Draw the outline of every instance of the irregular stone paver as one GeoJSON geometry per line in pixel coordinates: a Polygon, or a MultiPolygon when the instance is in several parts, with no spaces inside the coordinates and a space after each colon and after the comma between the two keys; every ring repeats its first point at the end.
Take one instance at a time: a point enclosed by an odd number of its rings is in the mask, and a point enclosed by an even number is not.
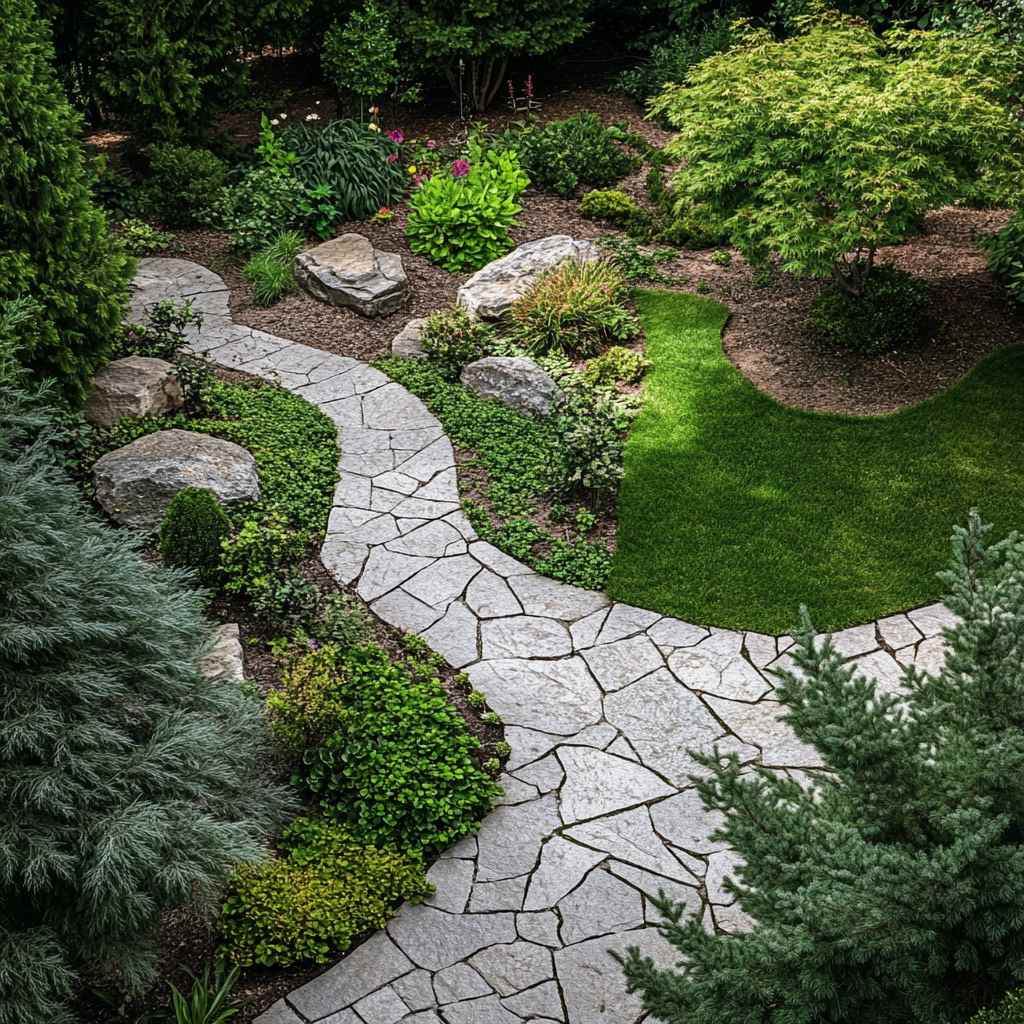
{"type": "MultiPolygon", "coordinates": [[[[751,923],[723,884],[737,864],[731,851],[711,837],[721,818],[705,811],[689,778],[698,768],[687,749],[735,751],[743,762],[760,761],[808,785],[818,755],[795,738],[772,694],[772,670],[790,666],[792,638],[708,628],[608,600],[608,596],[548,580],[478,538],[459,507],[454,453],[439,423],[419,400],[372,367],[304,345],[291,343],[231,322],[228,290],[219,276],[187,260],[141,260],[130,319],[144,323],[148,306],[163,299],[190,298],[205,320],[186,334],[189,347],[212,361],[273,381],[324,409],[339,425],[339,481],[321,560],[340,584],[352,584],[382,620],[423,636],[433,648],[465,671],[504,720],[511,751],[502,781],[506,794],[475,836],[456,843],[430,871],[438,891],[425,905],[403,907],[390,923],[335,965],[270,1007],[257,1024],[519,1024],[523,1021],[563,1021],[567,1024],[635,1024],[643,1017],[637,996],[626,993],[620,966],[608,954],[634,945],[663,965],[676,959],[659,932],[652,898],[662,891],[720,931],[743,931],[751,923]]],[[[935,672],[944,657],[942,631],[956,620],[938,603],[835,634],[834,643],[843,656],[890,692],[898,690],[902,666],[935,672]]]]}

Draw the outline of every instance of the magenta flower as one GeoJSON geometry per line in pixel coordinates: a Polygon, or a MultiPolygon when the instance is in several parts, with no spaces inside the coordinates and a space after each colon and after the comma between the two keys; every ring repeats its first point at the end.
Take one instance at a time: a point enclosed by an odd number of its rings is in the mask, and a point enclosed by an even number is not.
{"type": "Polygon", "coordinates": [[[393,129],[387,133],[387,137],[392,141],[398,144],[404,143],[405,138],[404,133],[398,129],[393,129]]]}
{"type": "Polygon", "coordinates": [[[436,150],[438,147],[438,143],[433,139],[428,139],[425,144],[428,150],[436,150]]]}
{"type": "Polygon", "coordinates": [[[451,166],[451,173],[453,177],[458,178],[466,177],[470,172],[470,165],[468,161],[464,159],[456,159],[451,166]]]}
{"type": "Polygon", "coordinates": [[[399,158],[399,154],[396,152],[392,152],[386,158],[388,163],[391,164],[395,163],[399,158]]]}
{"type": "Polygon", "coordinates": [[[431,175],[424,173],[417,173],[412,178],[412,188],[419,188],[431,175]]]}

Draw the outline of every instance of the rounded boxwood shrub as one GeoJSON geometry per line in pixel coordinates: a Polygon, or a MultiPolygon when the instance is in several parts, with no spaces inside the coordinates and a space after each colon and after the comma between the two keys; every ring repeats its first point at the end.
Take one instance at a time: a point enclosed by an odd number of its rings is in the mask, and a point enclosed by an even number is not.
{"type": "Polygon", "coordinates": [[[182,490],[169,503],[160,529],[159,540],[160,552],[165,564],[195,570],[202,582],[211,583],[217,578],[222,542],[230,533],[230,524],[226,514],[213,493],[207,489],[189,487],[182,490]]]}
{"type": "Polygon", "coordinates": [[[580,204],[581,215],[589,218],[605,220],[624,228],[642,229],[648,227],[649,215],[634,199],[621,190],[611,189],[598,189],[585,193],[580,204]]]}
{"type": "Polygon", "coordinates": [[[145,150],[150,162],[150,174],[145,185],[145,195],[148,207],[164,223],[174,226],[186,226],[205,221],[214,198],[225,183],[228,167],[221,159],[208,150],[169,143],[158,143],[145,150]]]}
{"type": "Polygon", "coordinates": [[[811,307],[811,321],[825,341],[838,347],[868,354],[909,347],[922,341],[926,327],[927,284],[898,268],[880,266],[873,269],[860,296],[854,296],[836,284],[829,285],[817,297],[811,307]]]}
{"type": "Polygon", "coordinates": [[[432,891],[418,857],[357,842],[345,827],[315,819],[298,818],[283,833],[281,845],[287,856],[264,864],[243,866],[237,871],[224,904],[221,920],[223,951],[236,965],[287,966],[301,961],[323,963],[330,955],[343,953],[358,934],[385,926],[394,907],[404,900],[418,902],[432,891]]]}
{"type": "Polygon", "coordinates": [[[457,377],[464,366],[486,355],[493,341],[493,328],[469,315],[464,308],[458,306],[436,311],[428,317],[422,335],[422,345],[431,360],[436,363],[449,379],[457,377]]]}
{"type": "Polygon", "coordinates": [[[0,263],[0,300],[29,296],[39,303],[33,332],[19,340],[18,359],[42,376],[55,377],[68,398],[81,400],[94,373],[103,365],[123,315],[134,262],[110,234],[104,214],[93,204],[79,140],[81,123],[67,101],[54,73],[52,43],[30,0],[6,0],[0,20],[0,263]]]}

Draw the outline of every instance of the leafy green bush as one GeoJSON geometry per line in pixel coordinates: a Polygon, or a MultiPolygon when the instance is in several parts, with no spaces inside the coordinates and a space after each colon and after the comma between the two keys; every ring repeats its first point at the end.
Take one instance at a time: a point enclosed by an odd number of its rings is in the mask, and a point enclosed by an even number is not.
{"type": "Polygon", "coordinates": [[[399,156],[401,148],[384,134],[372,131],[356,121],[341,119],[320,127],[314,122],[292,124],[280,134],[281,143],[298,158],[292,172],[309,191],[317,186],[327,186],[339,220],[363,220],[382,207],[397,203],[403,194],[408,178],[407,172],[399,156]]]}
{"type": "Polygon", "coordinates": [[[320,54],[321,65],[326,77],[334,83],[340,95],[348,93],[358,96],[361,108],[386,95],[395,84],[399,74],[398,51],[399,41],[389,22],[388,13],[372,0],[367,0],[362,7],[351,11],[345,23],[335,22],[325,34],[320,54]]]}
{"type": "Polygon", "coordinates": [[[633,229],[645,232],[649,229],[649,215],[634,199],[620,190],[593,190],[584,194],[579,207],[583,216],[595,219],[601,219],[626,229],[633,229]]]}
{"type": "Polygon", "coordinates": [[[269,306],[295,288],[294,265],[295,258],[305,245],[305,241],[299,233],[291,231],[282,233],[264,250],[250,258],[243,268],[243,274],[252,286],[254,298],[260,306],[269,306]]]}
{"type": "Polygon", "coordinates": [[[412,251],[426,255],[431,261],[452,272],[476,270],[509,251],[514,246],[508,231],[521,208],[515,200],[529,183],[514,153],[471,146],[469,161],[455,161],[450,172],[437,174],[426,180],[412,193],[405,233],[412,251]]]}
{"type": "Polygon", "coordinates": [[[510,336],[528,351],[536,353],[559,352],[582,356],[592,355],[609,342],[626,341],[638,333],[640,324],[625,305],[628,288],[620,272],[608,262],[600,260],[586,261],[569,260],[543,274],[533,288],[513,305],[509,314],[510,336]]]}
{"type": "Polygon", "coordinates": [[[692,67],[711,55],[724,51],[730,44],[732,35],[728,17],[723,17],[673,35],[665,41],[654,46],[648,58],[641,65],[621,73],[616,82],[617,88],[642,104],[662,91],[670,83],[684,83],[692,67]]]}
{"type": "Polygon", "coordinates": [[[593,112],[584,112],[565,119],[523,129],[506,136],[505,141],[518,155],[523,168],[536,188],[562,195],[571,195],[580,184],[601,187],[617,182],[639,165],[638,159],[621,146],[625,134],[621,130],[605,126],[600,117],[593,112]]]}
{"type": "Polygon", "coordinates": [[[301,228],[304,218],[302,207],[306,197],[306,189],[294,175],[266,166],[259,166],[247,172],[239,183],[222,189],[216,204],[216,216],[223,227],[231,236],[231,242],[236,251],[246,254],[267,248],[282,233],[301,228]]]}
{"type": "Polygon", "coordinates": [[[441,683],[428,672],[393,662],[385,651],[371,644],[344,651],[330,643],[299,657],[284,671],[281,688],[267,697],[273,730],[294,749],[305,748],[300,775],[327,815],[349,824],[359,839],[408,851],[439,850],[474,830],[497,794],[497,789],[473,761],[479,745],[449,702],[441,683]]]}
{"type": "Polygon", "coordinates": [[[640,380],[650,363],[639,351],[615,344],[589,363],[584,374],[585,380],[593,386],[608,385],[618,383],[634,383],[640,380]]]}
{"type": "Polygon", "coordinates": [[[1002,1001],[992,1007],[981,1010],[970,1018],[969,1024],[1024,1024],[1024,989],[1015,989],[1007,994],[1002,1001]]]}
{"type": "Polygon", "coordinates": [[[137,218],[128,218],[115,225],[116,236],[128,254],[134,257],[141,257],[151,255],[167,247],[173,240],[174,235],[159,230],[137,218]]]}
{"type": "Polygon", "coordinates": [[[198,327],[202,321],[201,314],[194,311],[191,300],[180,301],[164,300],[150,307],[148,321],[145,326],[138,324],[125,324],[120,327],[114,342],[111,358],[121,358],[132,356],[143,356],[173,361],[185,340],[185,333],[190,326],[198,327]]]}
{"type": "Polygon", "coordinates": [[[370,617],[363,605],[348,594],[343,592],[331,595],[321,605],[319,619],[315,624],[313,630],[315,637],[320,641],[333,643],[344,649],[366,642],[371,635],[372,625],[370,617]]]}
{"type": "Polygon", "coordinates": [[[871,272],[861,295],[852,295],[840,285],[833,283],[824,288],[811,306],[811,322],[827,342],[841,348],[867,353],[873,353],[910,347],[922,340],[927,324],[926,318],[928,291],[926,283],[901,270],[886,266],[878,266],[871,272]]]}
{"type": "Polygon", "coordinates": [[[988,258],[988,265],[993,274],[1002,280],[1011,296],[1018,302],[1024,302],[1024,216],[1018,211],[1002,230],[981,243],[988,258]]]}
{"type": "Polygon", "coordinates": [[[149,159],[150,171],[143,190],[144,200],[148,208],[164,223],[174,226],[187,226],[207,221],[212,202],[225,184],[228,168],[226,164],[209,150],[169,143],[159,143],[149,146],[145,152],[149,159]]]}
{"type": "Polygon", "coordinates": [[[676,255],[675,250],[662,248],[654,250],[641,249],[633,238],[626,235],[605,235],[598,239],[598,243],[606,252],[606,259],[620,272],[627,283],[634,284],[642,281],[664,284],[673,284],[673,278],[659,269],[661,264],[673,259],[676,255]]]}
{"type": "Polygon", "coordinates": [[[310,818],[298,818],[282,833],[283,858],[261,865],[240,867],[224,902],[220,924],[224,940],[223,950],[236,965],[285,966],[300,962],[324,963],[330,956],[345,952],[356,936],[384,926],[395,907],[404,900],[416,903],[432,892],[419,857],[359,842],[342,826],[310,818]]]}
{"type": "Polygon", "coordinates": [[[303,560],[309,545],[309,535],[291,527],[282,511],[274,511],[262,519],[250,518],[245,520],[239,530],[224,544],[221,565],[225,579],[225,591],[256,601],[273,589],[280,575],[303,560]]]}
{"type": "Polygon", "coordinates": [[[93,376],[107,359],[112,340],[125,311],[134,262],[110,234],[104,214],[93,205],[80,142],[81,122],[71,109],[53,71],[53,50],[48,29],[38,17],[36,5],[28,0],[7,0],[0,16],[0,201],[0,301],[26,296],[35,300],[34,330],[22,333],[17,358],[41,377],[54,377],[68,400],[81,401],[93,376]]]}
{"type": "Polygon", "coordinates": [[[596,504],[614,494],[622,478],[623,466],[624,429],[619,410],[609,401],[586,395],[570,395],[553,420],[559,443],[557,460],[549,470],[555,487],[564,493],[580,493],[596,504]]]}
{"type": "Polygon", "coordinates": [[[159,531],[159,544],[161,556],[167,565],[195,570],[202,581],[209,583],[216,581],[221,557],[221,545],[230,532],[230,522],[214,494],[207,489],[188,487],[177,493],[168,505],[159,531]]]}
{"type": "Polygon", "coordinates": [[[438,365],[449,378],[456,379],[464,366],[486,355],[493,340],[494,331],[491,326],[470,316],[462,306],[456,306],[436,311],[427,318],[422,334],[422,344],[430,359],[438,365]]]}

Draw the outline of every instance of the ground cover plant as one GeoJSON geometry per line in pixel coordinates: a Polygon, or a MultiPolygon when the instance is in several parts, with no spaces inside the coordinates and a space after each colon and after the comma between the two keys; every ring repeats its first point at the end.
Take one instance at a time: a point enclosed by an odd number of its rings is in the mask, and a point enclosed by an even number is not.
{"type": "MultiPolygon", "coordinates": [[[[627,962],[627,979],[643,994],[645,1010],[658,1019],[708,1024],[748,1024],[751,1020],[876,1021],[886,1024],[961,1022],[1018,984],[1024,936],[1020,907],[1024,888],[1022,707],[1024,703],[1024,541],[1016,532],[997,544],[975,513],[954,533],[952,565],[941,574],[946,606],[962,621],[944,634],[949,649],[943,667],[931,673],[908,667],[899,693],[889,680],[873,680],[827,641],[815,642],[811,620],[805,613],[794,655],[795,670],[780,673],[775,692],[797,737],[818,750],[829,772],[812,773],[804,788],[784,773],[742,766],[736,754],[701,753],[698,792],[706,807],[721,815],[713,837],[737,852],[737,867],[725,884],[753,925],[745,935],[707,934],[700,919],[666,905],[665,932],[685,967],[660,969],[634,955],[627,962]]],[[[980,1020],[1019,1020],[1019,997],[980,1020]]]]}
{"type": "Polygon", "coordinates": [[[993,355],[950,392],[890,416],[864,417],[818,414],[785,407],[758,391],[723,355],[719,337],[727,315],[724,307],[693,295],[640,291],[637,301],[651,363],[644,405],[626,444],[616,553],[607,589],[616,599],[697,622],[776,633],[789,631],[800,603],[807,603],[821,629],[861,623],[936,599],[935,574],[944,563],[942,538],[947,524],[980,502],[1001,532],[1020,523],[1024,486],[1019,449],[1004,440],[1024,429],[1024,350],[1018,347],[993,355]]]}

